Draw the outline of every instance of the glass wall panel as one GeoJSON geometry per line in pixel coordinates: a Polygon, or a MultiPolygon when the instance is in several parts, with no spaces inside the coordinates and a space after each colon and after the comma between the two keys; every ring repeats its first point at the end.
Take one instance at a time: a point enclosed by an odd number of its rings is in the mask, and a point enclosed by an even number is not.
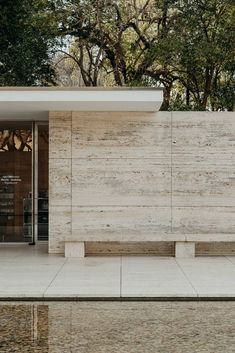
{"type": "Polygon", "coordinates": [[[0,122],[0,242],[28,242],[32,241],[32,150],[33,146],[32,139],[32,126],[31,122],[0,122]]]}

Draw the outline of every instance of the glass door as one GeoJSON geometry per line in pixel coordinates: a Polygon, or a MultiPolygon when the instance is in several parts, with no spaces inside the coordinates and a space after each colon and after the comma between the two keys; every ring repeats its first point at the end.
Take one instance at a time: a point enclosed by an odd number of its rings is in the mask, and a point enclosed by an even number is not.
{"type": "Polygon", "coordinates": [[[49,145],[49,131],[47,122],[4,122],[0,121],[0,242],[28,242],[33,244],[36,241],[48,240],[48,167],[49,145]]]}
{"type": "Polygon", "coordinates": [[[0,242],[33,242],[32,213],[32,198],[33,190],[32,186],[33,148],[33,131],[31,122],[4,122],[0,121],[0,242]]]}

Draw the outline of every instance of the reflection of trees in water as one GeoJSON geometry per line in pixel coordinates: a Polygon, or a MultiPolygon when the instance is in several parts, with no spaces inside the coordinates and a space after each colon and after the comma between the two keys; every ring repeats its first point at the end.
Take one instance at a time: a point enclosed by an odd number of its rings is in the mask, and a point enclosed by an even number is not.
{"type": "Polygon", "coordinates": [[[0,130],[0,150],[1,152],[5,151],[32,151],[32,131],[30,130],[25,130],[21,129],[11,130],[7,129],[9,130],[0,130]]]}

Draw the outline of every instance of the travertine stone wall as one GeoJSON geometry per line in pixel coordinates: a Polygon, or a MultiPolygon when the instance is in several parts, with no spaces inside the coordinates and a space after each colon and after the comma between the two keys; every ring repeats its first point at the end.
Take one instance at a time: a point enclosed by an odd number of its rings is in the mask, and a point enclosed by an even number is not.
{"type": "Polygon", "coordinates": [[[173,231],[179,233],[200,233],[204,234],[215,233],[222,233],[235,234],[235,140],[235,114],[226,112],[219,113],[197,112],[172,112],[172,119],[172,221],[173,231]]]}
{"type": "MultiPolygon", "coordinates": [[[[125,241],[125,234],[134,235],[138,233],[140,239],[147,240],[149,235],[157,232],[166,236],[172,233],[185,234],[190,233],[211,234],[216,233],[235,234],[235,113],[171,112],[146,113],[128,112],[51,112],[49,117],[50,133],[50,220],[49,252],[64,252],[63,240],[79,233],[91,239],[93,234],[104,234],[114,241],[120,240],[125,241]]],[[[149,253],[170,254],[173,250],[173,244],[160,243],[156,249],[156,244],[136,244],[134,248],[128,245],[115,243],[113,248],[106,243],[103,248],[109,253],[126,252],[145,252],[149,253]]],[[[87,253],[101,252],[101,245],[88,244],[87,253]]],[[[197,253],[203,253],[203,246],[199,245],[197,253]]],[[[205,252],[210,253],[210,247],[205,243],[205,252]]],[[[235,243],[229,247],[235,249],[235,243]]]]}
{"type": "Polygon", "coordinates": [[[81,113],[72,113],[72,234],[76,239],[76,234],[84,234],[87,239],[99,235],[105,234],[110,241],[125,240],[126,234],[136,236],[137,232],[141,239],[147,239],[153,232],[166,233],[171,232],[171,170],[170,166],[171,150],[171,116],[168,112],[157,115],[146,113],[121,113],[117,112],[81,113]]]}
{"type": "Polygon", "coordinates": [[[49,253],[64,253],[64,245],[61,241],[67,238],[71,235],[71,217],[72,213],[71,200],[71,173],[72,169],[71,148],[72,124],[72,112],[50,112],[49,115],[49,190],[49,253]]]}

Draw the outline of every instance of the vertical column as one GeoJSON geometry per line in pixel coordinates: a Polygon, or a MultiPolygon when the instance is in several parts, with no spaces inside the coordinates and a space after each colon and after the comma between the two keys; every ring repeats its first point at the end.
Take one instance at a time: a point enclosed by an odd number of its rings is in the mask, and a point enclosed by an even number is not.
{"type": "Polygon", "coordinates": [[[71,234],[71,120],[72,112],[50,112],[49,115],[49,253],[64,253],[64,242],[71,234]]]}

